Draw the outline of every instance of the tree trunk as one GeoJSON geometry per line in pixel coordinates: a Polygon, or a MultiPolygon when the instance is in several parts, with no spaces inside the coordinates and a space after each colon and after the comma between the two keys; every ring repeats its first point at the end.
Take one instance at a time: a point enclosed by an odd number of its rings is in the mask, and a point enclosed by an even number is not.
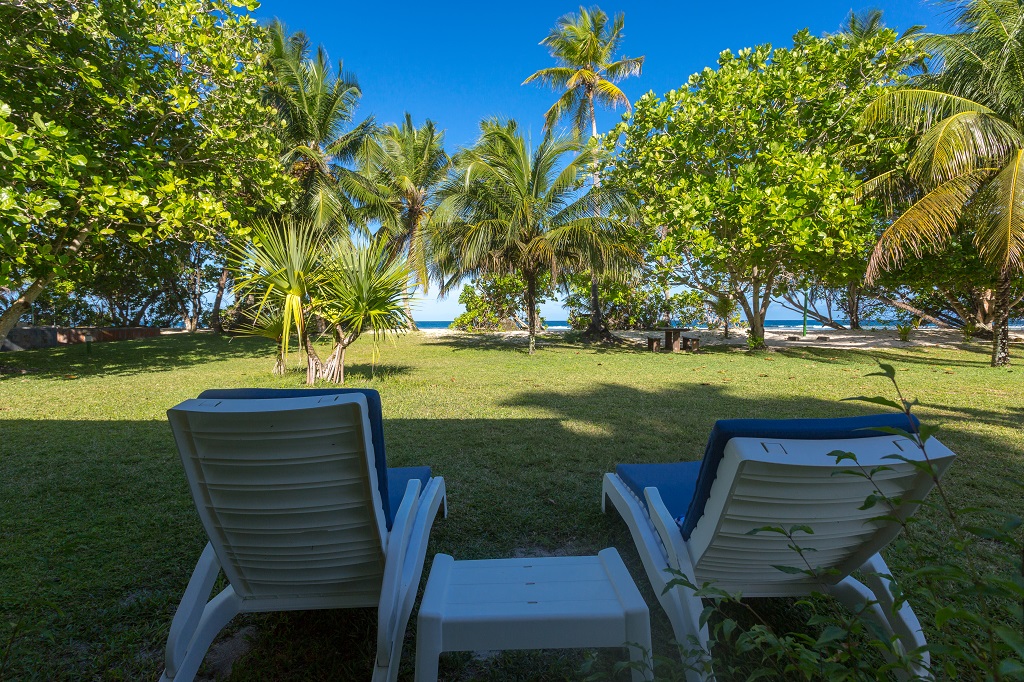
{"type": "Polygon", "coordinates": [[[532,355],[535,351],[535,342],[537,323],[536,300],[536,283],[537,275],[529,272],[526,276],[527,289],[526,296],[528,324],[529,354],[532,355]]]}
{"type": "Polygon", "coordinates": [[[211,326],[214,332],[218,334],[223,334],[223,324],[221,318],[221,307],[224,293],[226,288],[230,273],[229,269],[225,266],[222,270],[217,286],[215,298],[211,314],[211,326]]]}
{"type": "Polygon", "coordinates": [[[317,352],[309,335],[304,328],[302,336],[303,345],[307,356],[307,374],[306,383],[311,386],[315,384],[318,378],[322,375],[324,367],[323,363],[317,352]]]}
{"type": "Polygon", "coordinates": [[[609,334],[603,318],[603,310],[600,298],[599,284],[596,272],[592,269],[591,273],[590,294],[591,320],[585,332],[586,336],[596,338],[602,338],[609,334]]]}
{"type": "Polygon", "coordinates": [[[995,311],[993,323],[993,350],[991,363],[993,367],[1006,366],[1010,364],[1009,349],[1010,279],[1006,272],[1000,274],[996,292],[995,311]]]}
{"type": "MultiPolygon", "coordinates": [[[[29,310],[32,304],[45,289],[54,278],[55,273],[51,272],[36,279],[0,316],[0,347],[2,347],[9,333],[23,314],[29,310]]],[[[82,247],[92,227],[91,222],[81,229],[67,247],[61,252],[70,260],[75,258],[82,247]]]]}
{"type": "Polygon", "coordinates": [[[408,331],[413,332],[418,331],[418,327],[412,316],[411,304],[407,296],[403,301],[403,305],[407,318],[407,327],[408,331]]]}
{"type": "Polygon", "coordinates": [[[353,342],[356,337],[351,337],[346,336],[345,332],[341,327],[336,325],[334,332],[335,344],[331,354],[326,361],[321,374],[324,379],[333,383],[340,384],[344,384],[344,365],[347,346],[353,342]]]}
{"type": "Polygon", "coordinates": [[[859,311],[862,291],[859,282],[852,282],[847,285],[846,295],[847,297],[847,311],[849,315],[849,327],[852,331],[861,329],[861,325],[859,311]]]}
{"type": "Polygon", "coordinates": [[[286,371],[286,367],[283,349],[283,345],[281,337],[278,337],[277,342],[277,348],[275,364],[272,373],[276,376],[283,376],[286,371]]]}
{"type": "Polygon", "coordinates": [[[45,289],[53,278],[55,274],[51,273],[43,277],[37,278],[0,316],[0,348],[6,340],[7,336],[24,314],[30,310],[32,304],[45,289]]]}

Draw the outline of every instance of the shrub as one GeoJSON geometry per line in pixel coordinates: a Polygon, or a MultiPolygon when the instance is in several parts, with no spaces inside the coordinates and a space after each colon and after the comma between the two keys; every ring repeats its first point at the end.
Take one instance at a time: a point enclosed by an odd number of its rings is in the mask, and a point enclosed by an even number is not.
{"type": "MultiPolygon", "coordinates": [[[[467,331],[489,331],[526,329],[525,283],[522,278],[514,275],[487,276],[471,281],[461,292],[458,301],[467,309],[453,321],[449,328],[467,331]]],[[[538,304],[543,303],[551,293],[549,281],[543,281],[538,292],[538,304]]],[[[539,323],[542,328],[544,323],[538,314],[539,323]]]]}

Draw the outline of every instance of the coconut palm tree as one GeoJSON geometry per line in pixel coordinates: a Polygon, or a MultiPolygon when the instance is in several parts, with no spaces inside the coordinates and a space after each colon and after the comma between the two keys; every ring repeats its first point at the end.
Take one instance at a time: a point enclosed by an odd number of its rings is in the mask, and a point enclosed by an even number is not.
{"type": "Polygon", "coordinates": [[[909,251],[919,257],[927,249],[943,247],[964,228],[973,231],[973,241],[983,259],[998,270],[992,366],[1008,365],[1008,324],[1011,280],[1024,272],[1024,32],[1024,4],[969,0],[953,5],[954,33],[947,35],[928,34],[918,38],[937,61],[938,70],[916,77],[908,87],[886,92],[864,112],[866,125],[891,124],[907,127],[917,138],[906,168],[888,172],[866,183],[865,191],[878,190],[909,201],[910,205],[882,234],[869,260],[868,281],[882,270],[898,266],[909,251]]]}
{"type": "MultiPolygon", "coordinates": [[[[379,216],[382,228],[376,235],[385,242],[385,254],[392,259],[401,256],[407,261],[413,277],[412,288],[420,287],[426,293],[429,287],[429,270],[428,225],[436,203],[437,190],[446,179],[451,165],[451,159],[444,149],[444,131],[438,131],[432,121],[428,120],[418,128],[413,124],[411,115],[407,113],[402,125],[388,124],[374,135],[375,144],[367,147],[363,163],[363,171],[387,203],[388,210],[379,216]]],[[[415,324],[407,309],[410,327],[415,330],[415,324]]]]}
{"type": "Polygon", "coordinates": [[[537,71],[526,79],[523,84],[537,81],[564,92],[545,115],[545,129],[552,130],[557,123],[567,117],[572,118],[572,130],[581,137],[588,123],[593,137],[597,137],[596,110],[597,105],[614,108],[621,106],[630,111],[630,103],[627,97],[615,84],[623,79],[641,74],[644,57],[615,59],[623,36],[624,14],[619,13],[610,22],[608,15],[598,8],[580,8],[578,14],[570,13],[560,18],[553,29],[540,45],[546,45],[559,65],[537,71]]]}
{"type": "Polygon", "coordinates": [[[362,205],[375,205],[377,201],[363,177],[350,167],[374,130],[373,118],[368,118],[350,128],[361,93],[356,78],[344,71],[340,61],[335,75],[323,46],[319,46],[314,55],[310,57],[310,42],[303,32],[287,35],[284,25],[275,21],[268,29],[268,49],[272,80],[268,88],[268,97],[281,113],[283,125],[281,133],[285,150],[283,161],[302,189],[294,209],[318,225],[332,225],[345,229],[350,224],[361,226],[366,222],[362,205]]]}
{"type": "MultiPolygon", "coordinates": [[[[563,16],[541,44],[547,46],[558,65],[539,70],[527,78],[523,84],[537,81],[563,93],[545,114],[545,128],[550,132],[560,120],[571,118],[573,134],[582,137],[588,123],[592,139],[597,137],[596,106],[631,109],[629,100],[616,83],[628,77],[641,74],[644,58],[616,57],[623,36],[624,14],[619,12],[611,21],[607,14],[598,8],[581,8],[578,14],[570,13],[563,16]]],[[[599,291],[599,271],[595,263],[591,273],[591,320],[586,333],[596,337],[606,334],[599,291]]],[[[598,185],[598,174],[595,167],[593,176],[594,184],[598,185]]]]}
{"type": "Polygon", "coordinates": [[[483,121],[482,134],[477,144],[460,155],[457,176],[443,189],[443,199],[434,214],[433,253],[442,276],[442,294],[466,277],[477,277],[487,274],[518,274],[526,283],[525,299],[528,316],[529,352],[533,354],[538,323],[537,309],[538,281],[547,272],[556,280],[560,269],[583,270],[595,261],[607,269],[635,257],[623,241],[624,224],[612,215],[630,215],[630,209],[619,190],[597,187],[584,190],[587,165],[594,162],[594,150],[582,147],[576,139],[547,135],[533,152],[514,122],[483,121]]]}

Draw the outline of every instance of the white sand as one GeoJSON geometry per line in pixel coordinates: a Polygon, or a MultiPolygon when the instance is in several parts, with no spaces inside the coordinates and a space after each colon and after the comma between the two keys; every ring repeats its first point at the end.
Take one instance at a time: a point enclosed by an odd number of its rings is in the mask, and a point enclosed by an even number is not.
{"type": "MultiPolygon", "coordinates": [[[[771,347],[808,347],[862,349],[922,346],[960,347],[964,346],[961,333],[957,330],[935,329],[918,329],[913,331],[909,342],[900,342],[896,330],[855,330],[809,329],[806,337],[801,336],[801,328],[789,329],[770,329],[765,332],[767,345],[771,347]],[[818,339],[827,336],[827,341],[818,339]]],[[[712,332],[705,330],[686,332],[687,335],[698,335],[702,346],[721,345],[745,346],[747,337],[745,329],[730,329],[730,339],[723,339],[720,329],[712,332]]],[[[526,331],[470,333],[446,329],[427,329],[416,332],[428,337],[437,338],[456,336],[485,336],[519,341],[526,338],[526,331]]],[[[625,340],[643,346],[649,336],[662,336],[655,332],[633,331],[617,331],[616,335],[625,340]]],[[[562,330],[543,332],[540,337],[567,333],[562,330]]],[[[1011,333],[1011,341],[1024,341],[1020,333],[1011,333]]],[[[972,344],[988,344],[976,339],[972,344]]]]}

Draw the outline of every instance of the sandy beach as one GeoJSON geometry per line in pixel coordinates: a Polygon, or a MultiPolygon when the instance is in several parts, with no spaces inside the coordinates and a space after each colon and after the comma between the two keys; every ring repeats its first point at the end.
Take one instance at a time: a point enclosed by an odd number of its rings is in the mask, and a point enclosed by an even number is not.
{"type": "MultiPolygon", "coordinates": [[[[766,344],[771,348],[808,347],[855,349],[900,348],[919,346],[932,346],[961,348],[965,345],[960,330],[944,329],[916,329],[908,342],[899,341],[897,332],[893,329],[856,330],[809,329],[806,336],[801,336],[801,328],[765,329],[766,344]]],[[[724,339],[720,330],[697,330],[685,333],[690,336],[698,335],[702,346],[746,346],[746,329],[731,330],[729,339],[724,339]]],[[[526,331],[492,332],[465,332],[447,329],[425,329],[415,332],[429,337],[476,336],[526,340],[526,331]]],[[[660,336],[657,332],[641,331],[616,331],[616,336],[640,346],[645,346],[649,336],[660,336]]],[[[539,338],[542,344],[544,338],[567,334],[566,330],[543,331],[539,338]]],[[[1011,332],[1011,342],[1024,342],[1024,336],[1019,332],[1011,332]]],[[[975,339],[970,345],[987,345],[987,341],[975,339]]]]}

